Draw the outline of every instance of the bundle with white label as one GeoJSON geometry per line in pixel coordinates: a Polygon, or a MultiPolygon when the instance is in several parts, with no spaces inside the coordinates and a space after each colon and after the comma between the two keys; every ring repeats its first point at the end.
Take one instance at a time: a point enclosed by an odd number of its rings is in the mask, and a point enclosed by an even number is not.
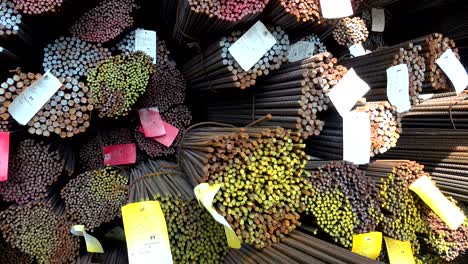
{"type": "Polygon", "coordinates": [[[361,44],[367,40],[369,33],[366,25],[363,19],[357,17],[352,18],[344,18],[340,20],[334,29],[332,33],[334,38],[340,45],[347,46],[351,46],[357,44],[361,44]]]}

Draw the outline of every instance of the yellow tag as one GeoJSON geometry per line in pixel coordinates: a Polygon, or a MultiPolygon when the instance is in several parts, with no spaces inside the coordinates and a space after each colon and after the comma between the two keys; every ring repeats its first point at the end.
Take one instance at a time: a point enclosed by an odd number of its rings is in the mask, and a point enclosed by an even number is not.
{"type": "Polygon", "coordinates": [[[217,222],[221,223],[224,227],[229,247],[237,249],[241,249],[241,243],[235,232],[233,230],[223,216],[219,215],[213,206],[213,200],[222,185],[218,184],[211,186],[207,183],[203,183],[198,185],[194,188],[194,192],[196,196],[199,203],[201,202],[203,205],[213,217],[217,222]]]}
{"type": "Polygon", "coordinates": [[[369,233],[361,234],[353,236],[353,241],[352,252],[356,253],[374,260],[376,260],[380,254],[381,249],[382,245],[382,232],[371,232],[369,233]]]}
{"type": "Polygon", "coordinates": [[[85,230],[85,226],[83,225],[76,225],[72,227],[71,232],[73,235],[78,236],[83,236],[85,239],[86,246],[87,250],[87,252],[94,253],[104,253],[102,246],[98,240],[94,237],[88,234],[85,230]]]}
{"type": "Polygon", "coordinates": [[[411,190],[415,192],[436,214],[447,224],[449,228],[453,230],[457,230],[464,221],[466,216],[451,202],[445,197],[442,193],[427,176],[424,176],[415,181],[409,188],[411,190]]]}
{"type": "Polygon", "coordinates": [[[415,264],[415,262],[410,241],[405,241],[405,242],[389,238],[390,237],[384,237],[385,243],[386,243],[387,251],[389,256],[390,264],[415,264]]]}
{"type": "Polygon", "coordinates": [[[173,263],[167,227],[165,219],[159,202],[155,201],[147,201],[143,202],[129,204],[122,207],[122,213],[125,235],[127,243],[129,262],[134,264],[149,263],[173,263]]]}

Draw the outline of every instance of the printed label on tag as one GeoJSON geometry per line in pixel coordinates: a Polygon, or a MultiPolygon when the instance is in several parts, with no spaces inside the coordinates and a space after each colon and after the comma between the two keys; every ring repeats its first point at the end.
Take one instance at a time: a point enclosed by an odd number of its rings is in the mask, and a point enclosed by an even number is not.
{"type": "Polygon", "coordinates": [[[349,50],[352,56],[357,57],[362,56],[367,54],[365,49],[364,48],[362,44],[358,43],[359,44],[355,44],[349,47],[349,50]]]}
{"type": "Polygon", "coordinates": [[[364,112],[353,112],[355,111],[349,113],[343,117],[343,160],[352,162],[357,165],[369,163],[370,159],[371,143],[371,132],[370,119],[368,113],[364,112]]]}
{"type": "Polygon", "coordinates": [[[157,38],[156,31],[138,29],[136,30],[135,31],[135,51],[142,51],[148,55],[152,58],[153,58],[153,64],[157,63],[156,59],[157,57],[157,38]]]}
{"type": "Polygon", "coordinates": [[[162,120],[159,111],[157,107],[141,109],[138,112],[142,128],[146,137],[155,137],[162,136],[166,134],[166,131],[162,120]]]}
{"type": "Polygon", "coordinates": [[[372,31],[375,32],[384,32],[385,26],[385,10],[383,9],[376,8],[372,8],[372,31]]]}
{"type": "Polygon", "coordinates": [[[335,108],[339,113],[342,117],[348,113],[353,108],[357,101],[365,95],[370,89],[369,85],[359,78],[354,70],[355,69],[350,69],[334,88],[332,88],[328,95],[332,102],[335,108]]]}
{"type": "Polygon", "coordinates": [[[408,68],[406,64],[399,64],[401,65],[394,66],[387,69],[387,96],[391,104],[397,108],[397,112],[401,113],[410,110],[411,106],[409,92],[409,72],[408,68]]]}
{"type": "Polygon", "coordinates": [[[314,53],[315,47],[314,43],[306,41],[299,41],[294,44],[290,46],[290,48],[288,52],[288,59],[290,62],[294,62],[299,61],[312,56],[314,53]]]}
{"type": "Polygon", "coordinates": [[[449,201],[427,176],[423,176],[414,182],[409,188],[411,190],[415,192],[442,220],[446,223],[449,228],[453,230],[457,230],[463,223],[465,219],[465,215],[453,203],[449,201]]]}
{"type": "Polygon", "coordinates": [[[8,178],[9,155],[10,136],[10,132],[0,132],[0,182],[2,181],[6,181],[8,178]]]}
{"type": "Polygon", "coordinates": [[[230,226],[228,222],[217,212],[213,206],[213,200],[217,193],[221,187],[221,184],[216,184],[211,186],[207,183],[203,183],[198,185],[194,188],[194,192],[196,196],[199,203],[201,202],[203,205],[216,221],[222,224],[224,227],[228,243],[231,248],[241,249],[241,245],[240,241],[236,234],[230,226]]]}
{"type": "Polygon", "coordinates": [[[168,232],[165,218],[159,202],[155,201],[146,201],[142,202],[129,204],[122,207],[122,215],[124,226],[125,235],[127,243],[128,255],[130,264],[145,264],[156,263],[169,264],[173,263],[168,232]]]}
{"type": "Polygon", "coordinates": [[[371,259],[376,260],[380,254],[382,246],[382,232],[371,232],[369,233],[361,234],[353,236],[353,240],[352,251],[353,252],[371,259]]]}
{"type": "Polygon", "coordinates": [[[446,50],[440,58],[435,61],[441,68],[445,73],[453,84],[457,94],[463,92],[467,88],[468,84],[468,75],[465,69],[461,63],[457,58],[451,49],[446,50]]]}
{"type": "Polygon", "coordinates": [[[347,17],[353,15],[353,10],[352,5],[350,0],[320,0],[320,4],[322,12],[322,17],[330,19],[347,17]]]}
{"type": "Polygon", "coordinates": [[[384,237],[388,254],[389,256],[390,264],[415,264],[415,262],[410,241],[405,241],[405,242],[389,238],[390,237],[384,237]]]}
{"type": "Polygon", "coordinates": [[[85,239],[86,246],[87,250],[87,252],[94,253],[104,253],[103,247],[102,246],[100,242],[94,237],[88,234],[85,230],[85,226],[83,225],[76,225],[72,227],[71,232],[73,235],[78,236],[83,236],[85,239]]]}
{"type": "Polygon", "coordinates": [[[230,53],[236,61],[242,68],[245,71],[247,71],[253,67],[263,56],[268,51],[276,44],[276,40],[261,21],[259,21],[254,25],[243,35],[228,49],[230,53]]]}
{"type": "Polygon", "coordinates": [[[58,90],[62,85],[59,80],[48,71],[42,76],[42,78],[31,85],[22,92],[9,106],[8,110],[12,116],[16,121],[22,125],[26,125],[47,102],[58,90]]]}
{"type": "Polygon", "coordinates": [[[110,165],[112,166],[119,165],[134,164],[136,161],[136,145],[133,143],[129,144],[123,144],[119,145],[105,146],[103,150],[104,152],[104,165],[110,165]]]}

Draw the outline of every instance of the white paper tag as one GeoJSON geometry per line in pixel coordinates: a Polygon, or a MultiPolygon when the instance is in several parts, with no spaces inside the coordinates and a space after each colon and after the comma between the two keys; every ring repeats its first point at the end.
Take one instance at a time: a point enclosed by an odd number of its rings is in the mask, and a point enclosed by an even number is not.
{"type": "Polygon", "coordinates": [[[448,50],[444,52],[440,58],[435,61],[442,69],[449,78],[453,84],[457,94],[463,92],[467,88],[468,84],[468,75],[465,69],[461,63],[456,57],[452,50],[448,48],[448,50]]]}
{"type": "Polygon", "coordinates": [[[385,26],[385,9],[376,8],[372,8],[372,31],[375,32],[384,32],[385,26]]]}
{"type": "Polygon", "coordinates": [[[362,56],[367,54],[367,53],[362,44],[360,43],[356,44],[355,44],[349,47],[349,50],[352,56],[357,57],[362,56]]]}
{"type": "Polygon", "coordinates": [[[314,53],[315,47],[314,43],[306,41],[299,41],[294,44],[290,46],[288,53],[288,59],[290,62],[294,62],[299,61],[312,56],[314,53]]]}
{"type": "Polygon", "coordinates": [[[254,25],[243,35],[229,48],[229,52],[244,71],[247,71],[253,67],[265,54],[269,50],[275,45],[277,41],[261,21],[259,21],[254,25]]]}
{"type": "Polygon", "coordinates": [[[397,112],[401,113],[410,110],[411,106],[409,92],[409,77],[408,68],[406,64],[399,64],[401,65],[394,66],[387,69],[387,96],[389,100],[392,105],[396,106],[397,112]]]}
{"type": "Polygon", "coordinates": [[[156,64],[157,52],[157,38],[156,31],[137,29],[135,32],[135,51],[142,51],[153,58],[153,64],[156,64]]]}
{"type": "Polygon", "coordinates": [[[330,19],[347,17],[353,15],[353,10],[352,5],[350,0],[320,0],[320,4],[322,12],[322,17],[330,19]]]}
{"type": "Polygon", "coordinates": [[[364,112],[350,112],[343,117],[343,160],[352,162],[357,165],[369,163],[370,159],[371,141],[371,132],[370,121],[368,113],[364,112]]]}
{"type": "Polygon", "coordinates": [[[10,105],[8,110],[13,117],[18,123],[22,125],[26,125],[47,102],[59,89],[63,85],[60,81],[48,71],[42,76],[42,78],[24,90],[10,105]]]}
{"type": "Polygon", "coordinates": [[[336,109],[342,117],[347,114],[351,110],[358,100],[364,96],[370,89],[368,84],[358,77],[354,69],[350,69],[334,88],[328,93],[328,95],[336,109]]]}

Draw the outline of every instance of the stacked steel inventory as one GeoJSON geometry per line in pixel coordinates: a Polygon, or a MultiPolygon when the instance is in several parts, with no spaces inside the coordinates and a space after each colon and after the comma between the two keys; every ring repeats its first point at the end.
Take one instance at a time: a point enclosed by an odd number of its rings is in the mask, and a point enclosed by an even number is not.
{"type": "Polygon", "coordinates": [[[368,93],[364,96],[367,101],[387,101],[387,74],[386,70],[390,67],[402,64],[406,64],[408,68],[409,77],[409,92],[411,104],[416,104],[420,102],[419,94],[423,92],[423,89],[426,78],[426,62],[424,54],[424,48],[415,42],[411,42],[399,44],[387,48],[383,48],[370,54],[355,58],[349,59],[343,59],[340,63],[355,70],[359,77],[363,79],[371,88],[368,93]]]}
{"type": "Polygon", "coordinates": [[[279,27],[270,28],[272,35],[276,38],[276,43],[250,70],[244,71],[232,56],[228,50],[231,45],[239,39],[242,35],[242,31],[234,31],[228,37],[224,37],[220,40],[211,45],[199,55],[195,56],[184,65],[182,71],[193,91],[201,92],[221,90],[232,88],[237,88],[244,89],[255,85],[258,77],[267,75],[274,71],[279,69],[283,63],[287,62],[287,52],[289,48],[289,36],[279,27]]]}
{"type": "Polygon", "coordinates": [[[351,46],[357,44],[361,44],[367,40],[369,33],[366,24],[364,20],[358,17],[352,18],[344,18],[340,20],[334,29],[332,33],[334,38],[338,44],[345,46],[351,46]]]}
{"type": "Polygon", "coordinates": [[[246,125],[265,115],[270,114],[274,117],[261,124],[268,125],[277,125],[300,132],[303,138],[307,138],[313,135],[319,135],[324,125],[319,113],[331,107],[331,102],[327,95],[329,91],[346,73],[347,69],[337,64],[337,59],[329,53],[323,53],[297,62],[285,64],[280,70],[273,73],[256,87],[252,94],[242,95],[230,95],[207,104],[207,117],[209,121],[227,122],[239,125],[246,125]],[[239,99],[232,101],[235,96],[239,99]]]}
{"type": "Polygon", "coordinates": [[[22,12],[30,15],[34,15],[47,13],[52,12],[57,12],[58,10],[61,6],[63,2],[63,0],[13,0],[17,9],[21,10],[22,12]]]}
{"type": "MultiPolygon", "coordinates": [[[[234,27],[241,25],[245,25],[251,22],[262,12],[269,0],[248,0],[244,1],[230,0],[223,1],[219,0],[203,0],[199,1],[183,0],[178,0],[177,10],[175,16],[175,23],[172,36],[176,43],[181,44],[188,41],[200,40],[201,37],[205,37],[209,34],[218,34],[230,30],[234,27]]],[[[163,0],[164,5],[169,6],[168,2],[173,2],[173,0],[163,0]]]]}
{"type": "Polygon", "coordinates": [[[175,263],[187,263],[191,262],[202,263],[221,263],[227,252],[227,244],[225,235],[222,226],[217,223],[207,211],[200,207],[195,197],[192,186],[188,183],[187,178],[178,168],[176,164],[171,162],[147,160],[147,162],[140,164],[133,169],[130,174],[129,197],[129,203],[151,200],[159,201],[167,223],[172,256],[175,263]]]}

